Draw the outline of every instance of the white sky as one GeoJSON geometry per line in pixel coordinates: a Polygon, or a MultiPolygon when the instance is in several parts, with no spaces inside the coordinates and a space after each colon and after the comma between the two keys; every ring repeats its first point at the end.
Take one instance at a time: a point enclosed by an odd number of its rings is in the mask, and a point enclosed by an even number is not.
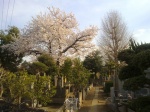
{"type": "Polygon", "coordinates": [[[64,11],[68,13],[72,12],[75,16],[77,20],[79,22],[79,26],[82,30],[90,25],[95,25],[99,27],[100,28],[101,21],[108,11],[112,10],[116,10],[120,12],[124,20],[127,24],[129,31],[134,34],[133,35],[136,40],[136,41],[150,43],[150,0],[10,0],[0,0],[0,29],[7,29],[8,24],[9,25],[13,25],[18,27],[19,28],[23,28],[30,20],[31,22],[31,18],[35,16],[41,12],[48,12],[47,7],[54,7],[59,8],[64,11]],[[15,1],[13,13],[13,15],[12,15],[13,3],[15,1]],[[3,6],[3,1],[4,1],[4,5],[3,6]],[[11,22],[11,17],[12,17],[12,21],[11,22]],[[9,3],[9,7],[8,9],[8,5],[9,3]],[[6,19],[7,16],[7,21],[6,19]]]}

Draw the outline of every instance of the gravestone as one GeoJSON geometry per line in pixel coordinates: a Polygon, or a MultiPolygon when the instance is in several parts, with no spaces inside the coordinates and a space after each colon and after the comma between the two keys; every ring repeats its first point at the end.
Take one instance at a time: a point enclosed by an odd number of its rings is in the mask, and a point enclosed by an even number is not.
{"type": "Polygon", "coordinates": [[[78,98],[67,98],[64,103],[65,105],[65,109],[72,112],[77,111],[79,107],[78,105],[79,101],[78,98]]]}
{"type": "Polygon", "coordinates": [[[148,70],[144,70],[144,71],[146,74],[146,78],[150,79],[150,68],[146,69],[148,70]]]}

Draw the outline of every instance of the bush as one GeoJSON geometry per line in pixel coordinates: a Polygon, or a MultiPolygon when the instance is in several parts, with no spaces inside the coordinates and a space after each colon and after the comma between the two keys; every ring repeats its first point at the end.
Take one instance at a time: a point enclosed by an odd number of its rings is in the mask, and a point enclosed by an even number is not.
{"type": "Polygon", "coordinates": [[[135,77],[141,75],[142,74],[141,70],[137,67],[133,66],[128,65],[130,66],[126,66],[121,69],[119,73],[119,79],[121,80],[125,80],[129,78],[135,77]]]}
{"type": "Polygon", "coordinates": [[[132,109],[136,111],[137,112],[148,112],[150,111],[146,110],[150,108],[149,103],[150,105],[150,96],[146,96],[144,97],[140,97],[136,99],[129,103],[129,105],[131,108],[132,109]]]}
{"type": "Polygon", "coordinates": [[[150,110],[150,105],[148,106],[147,106],[140,111],[142,112],[149,112],[150,110]]]}
{"type": "Polygon", "coordinates": [[[107,81],[106,83],[105,81],[104,91],[105,93],[109,93],[110,92],[110,88],[113,87],[113,82],[111,81],[107,81]]]}
{"type": "Polygon", "coordinates": [[[8,103],[2,100],[0,100],[0,112],[3,112],[1,111],[6,112],[46,112],[42,109],[30,108],[24,105],[21,106],[19,110],[19,105],[15,105],[15,104],[8,103]],[[22,108],[22,106],[23,106],[23,107],[22,108]]]}
{"type": "Polygon", "coordinates": [[[139,76],[127,79],[124,83],[123,87],[125,90],[134,91],[139,90],[139,89],[144,87],[144,85],[147,85],[145,84],[150,85],[150,79],[147,79],[144,75],[140,75],[142,76],[139,76]]]}

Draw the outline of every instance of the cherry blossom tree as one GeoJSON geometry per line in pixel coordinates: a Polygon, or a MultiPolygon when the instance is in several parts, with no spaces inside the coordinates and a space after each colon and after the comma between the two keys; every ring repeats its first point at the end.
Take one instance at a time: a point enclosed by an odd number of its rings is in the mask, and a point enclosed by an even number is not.
{"type": "Polygon", "coordinates": [[[80,31],[78,27],[78,23],[76,20],[75,16],[71,13],[68,14],[56,8],[48,8],[49,12],[47,13],[41,13],[35,17],[33,17],[31,22],[23,29],[23,33],[24,34],[20,35],[20,39],[16,38],[16,40],[10,44],[4,47],[4,48],[8,48],[18,54],[21,53],[27,54],[32,53],[39,54],[43,53],[47,53],[54,57],[57,61],[58,62],[57,64],[59,65],[61,61],[65,57],[69,55],[70,56],[82,54],[86,52],[93,47],[91,40],[96,36],[98,29],[96,26],[91,26],[82,31],[80,31]]]}

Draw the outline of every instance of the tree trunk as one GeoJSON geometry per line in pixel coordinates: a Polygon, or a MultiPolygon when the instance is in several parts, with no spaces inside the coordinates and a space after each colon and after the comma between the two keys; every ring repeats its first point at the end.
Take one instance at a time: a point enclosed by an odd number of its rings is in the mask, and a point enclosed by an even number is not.
{"type": "Polygon", "coordinates": [[[2,98],[3,92],[3,84],[1,82],[0,89],[0,98],[2,98]]]}
{"type": "Polygon", "coordinates": [[[18,103],[19,107],[20,110],[21,102],[21,97],[19,95],[18,99],[18,103]]]}

